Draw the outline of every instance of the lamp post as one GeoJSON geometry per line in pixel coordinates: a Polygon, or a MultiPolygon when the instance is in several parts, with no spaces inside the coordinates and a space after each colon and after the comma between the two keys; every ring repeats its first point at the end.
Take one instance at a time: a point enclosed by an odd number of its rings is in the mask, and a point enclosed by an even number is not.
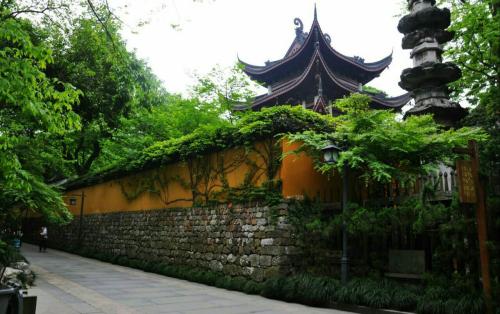
{"type": "MultiPolygon", "coordinates": [[[[341,268],[341,280],[342,284],[347,283],[348,277],[348,269],[349,263],[347,251],[348,247],[347,225],[344,217],[342,224],[342,245],[341,268]]],[[[324,158],[325,162],[329,164],[333,164],[337,162],[340,153],[342,149],[331,142],[321,150],[324,152],[324,158]]],[[[347,212],[348,190],[348,172],[349,168],[347,163],[344,163],[343,167],[342,184],[342,212],[344,216],[347,212]]]]}

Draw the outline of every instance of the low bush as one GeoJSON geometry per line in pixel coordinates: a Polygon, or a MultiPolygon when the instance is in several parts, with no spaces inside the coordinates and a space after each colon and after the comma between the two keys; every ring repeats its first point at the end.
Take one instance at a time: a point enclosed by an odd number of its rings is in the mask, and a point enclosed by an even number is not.
{"type": "Polygon", "coordinates": [[[254,294],[256,295],[261,294],[264,288],[264,284],[262,283],[258,283],[254,281],[247,281],[243,287],[243,292],[249,294],[254,294]]]}

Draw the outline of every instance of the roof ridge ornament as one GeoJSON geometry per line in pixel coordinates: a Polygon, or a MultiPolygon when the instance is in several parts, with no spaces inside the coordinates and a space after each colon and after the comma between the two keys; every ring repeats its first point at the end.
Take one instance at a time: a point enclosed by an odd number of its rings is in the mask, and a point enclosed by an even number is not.
{"type": "Polygon", "coordinates": [[[314,5],[314,20],[317,21],[317,11],[316,2],[314,5]]]}
{"type": "Polygon", "coordinates": [[[296,35],[298,36],[303,33],[303,23],[300,18],[296,17],[294,20],[294,25],[296,25],[295,32],[296,30],[296,35]]]}
{"type": "Polygon", "coordinates": [[[331,42],[332,40],[330,35],[326,33],[324,33],[323,36],[324,36],[327,43],[331,45],[331,42]]]}
{"type": "Polygon", "coordinates": [[[359,56],[354,56],[353,59],[358,63],[364,64],[365,63],[365,59],[359,56]]]}

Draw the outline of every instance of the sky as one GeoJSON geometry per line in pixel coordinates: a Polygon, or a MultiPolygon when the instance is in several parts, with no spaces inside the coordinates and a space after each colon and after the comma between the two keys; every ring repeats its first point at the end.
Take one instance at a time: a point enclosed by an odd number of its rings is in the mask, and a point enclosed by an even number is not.
{"type": "Polygon", "coordinates": [[[381,75],[368,84],[386,91],[391,97],[405,93],[398,85],[400,73],[403,69],[413,66],[408,52],[401,49],[402,34],[397,31],[397,24],[403,9],[403,0],[225,0],[113,0],[109,2],[124,24],[122,34],[131,50],[135,50],[138,56],[147,61],[152,70],[163,82],[165,87],[169,92],[187,94],[190,88],[195,82],[194,73],[205,74],[214,66],[230,67],[236,63],[238,55],[243,61],[261,66],[266,60],[275,60],[283,57],[295,36],[293,20],[297,16],[304,22],[304,31],[309,31],[313,18],[314,3],[317,5],[318,19],[323,31],[331,36],[333,47],[338,51],[349,56],[359,55],[367,62],[377,61],[393,52],[393,62],[381,75]]]}

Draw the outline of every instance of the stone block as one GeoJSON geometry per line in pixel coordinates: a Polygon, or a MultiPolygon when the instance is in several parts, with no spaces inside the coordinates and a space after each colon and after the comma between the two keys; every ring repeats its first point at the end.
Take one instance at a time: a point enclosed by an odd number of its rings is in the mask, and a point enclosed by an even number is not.
{"type": "Polygon", "coordinates": [[[261,253],[265,255],[271,255],[275,256],[279,255],[284,254],[285,250],[285,248],[280,246],[265,246],[261,248],[261,253]]]}
{"type": "Polygon", "coordinates": [[[249,258],[248,255],[242,255],[239,260],[239,264],[242,266],[249,266],[250,264],[249,258]]]}
{"type": "Polygon", "coordinates": [[[260,256],[256,254],[251,254],[249,257],[249,261],[251,266],[254,267],[259,266],[259,258],[260,256]]]}
{"type": "Polygon", "coordinates": [[[259,258],[259,264],[262,268],[263,267],[271,266],[272,262],[272,256],[268,255],[261,255],[259,258]]]}
{"type": "Polygon", "coordinates": [[[265,218],[260,218],[256,220],[257,227],[258,226],[262,226],[267,225],[267,219],[265,218]]]}
{"type": "Polygon", "coordinates": [[[219,271],[219,272],[223,270],[223,265],[220,261],[212,260],[209,264],[209,268],[213,271],[219,271]]]}
{"type": "Polygon", "coordinates": [[[242,274],[246,276],[250,276],[255,272],[256,268],[254,267],[243,267],[242,272],[242,274]]]}
{"type": "Polygon", "coordinates": [[[264,270],[264,274],[265,278],[269,278],[279,276],[282,274],[281,268],[277,266],[273,266],[264,270]]]}
{"type": "Polygon", "coordinates": [[[285,265],[289,264],[289,261],[288,257],[284,256],[275,256],[273,257],[272,258],[272,266],[276,266],[285,265]]]}
{"type": "Polygon", "coordinates": [[[250,276],[250,278],[254,280],[254,281],[261,282],[265,279],[263,278],[268,278],[265,275],[264,270],[257,268],[256,267],[250,276]]]}
{"type": "Polygon", "coordinates": [[[268,246],[273,245],[274,241],[274,239],[272,238],[264,238],[266,239],[262,239],[260,244],[264,247],[264,246],[268,246]]]}
{"type": "Polygon", "coordinates": [[[228,258],[226,259],[228,263],[235,263],[237,260],[237,256],[233,255],[234,254],[230,254],[226,257],[228,258]]]}
{"type": "Polygon", "coordinates": [[[302,253],[302,251],[299,247],[293,246],[285,246],[284,254],[289,255],[298,255],[302,253]]]}
{"type": "Polygon", "coordinates": [[[234,276],[236,276],[240,274],[241,270],[241,268],[235,265],[231,264],[227,264],[223,266],[223,273],[227,275],[234,276]]]}

